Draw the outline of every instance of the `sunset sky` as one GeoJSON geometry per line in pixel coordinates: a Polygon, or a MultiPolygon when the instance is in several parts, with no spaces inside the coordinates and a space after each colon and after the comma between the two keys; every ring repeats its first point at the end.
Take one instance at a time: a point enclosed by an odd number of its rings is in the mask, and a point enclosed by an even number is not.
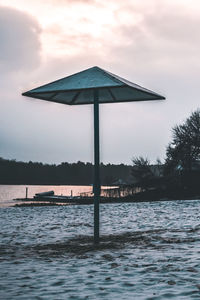
{"type": "Polygon", "coordinates": [[[85,161],[93,161],[93,114],[92,106],[70,106],[31,99],[21,96],[22,92],[96,65],[165,96],[167,101],[139,102],[101,105],[100,114],[101,161],[105,163],[122,163],[131,164],[131,158],[135,156],[146,156],[154,163],[157,158],[164,159],[166,147],[171,138],[171,129],[174,125],[184,121],[190,114],[200,106],[199,84],[200,72],[200,0],[84,0],[0,0],[0,68],[1,72],[0,89],[0,157],[25,161],[38,161],[50,163],[85,161]]]}

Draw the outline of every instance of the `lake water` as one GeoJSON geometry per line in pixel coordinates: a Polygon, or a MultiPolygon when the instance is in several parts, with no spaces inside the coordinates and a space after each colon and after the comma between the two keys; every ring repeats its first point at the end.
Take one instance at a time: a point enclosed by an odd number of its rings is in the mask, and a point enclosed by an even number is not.
{"type": "Polygon", "coordinates": [[[25,198],[26,196],[26,188],[28,188],[28,198],[32,198],[36,193],[44,192],[48,191],[53,190],[56,195],[63,195],[70,196],[72,192],[73,196],[77,196],[84,192],[92,192],[92,186],[80,186],[72,185],[74,186],[64,185],[53,186],[49,185],[18,185],[0,185],[0,207],[5,207],[12,206],[20,202],[13,201],[13,199],[20,198],[25,198]]]}
{"type": "Polygon", "coordinates": [[[4,207],[0,207],[0,277],[0,299],[106,299],[149,299],[200,299],[200,200],[192,200],[188,201],[173,201],[149,203],[101,204],[101,242],[98,247],[94,247],[92,242],[93,228],[93,206],[89,205],[41,207],[4,207]]]}

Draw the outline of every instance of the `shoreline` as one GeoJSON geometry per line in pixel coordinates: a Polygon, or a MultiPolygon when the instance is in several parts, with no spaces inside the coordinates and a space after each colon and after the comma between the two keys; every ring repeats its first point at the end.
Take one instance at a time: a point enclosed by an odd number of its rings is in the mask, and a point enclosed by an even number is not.
{"type": "MultiPolygon", "coordinates": [[[[48,199],[41,199],[41,198],[37,200],[33,198],[29,198],[27,199],[23,198],[19,198],[17,199],[13,199],[13,201],[18,201],[23,203],[17,203],[10,207],[24,207],[45,206],[60,206],[89,205],[94,205],[93,198],[89,199],[80,199],[72,201],[63,201],[63,199],[59,200],[52,199],[46,200],[48,199]]],[[[157,202],[178,201],[190,201],[199,200],[200,202],[200,196],[196,196],[194,197],[188,197],[184,199],[183,198],[177,199],[168,198],[154,199],[156,200],[149,199],[145,199],[141,200],[137,199],[128,199],[118,198],[112,199],[114,198],[105,199],[105,198],[100,200],[100,204],[107,204],[126,203],[130,203],[157,202]]]]}
{"type": "MultiPolygon", "coordinates": [[[[60,184],[40,184],[34,183],[35,184],[26,183],[28,184],[24,183],[19,183],[21,184],[15,183],[0,183],[0,186],[92,186],[92,184],[64,184],[66,183],[60,184]]],[[[101,186],[105,186],[107,185],[103,185],[101,186]]]]}

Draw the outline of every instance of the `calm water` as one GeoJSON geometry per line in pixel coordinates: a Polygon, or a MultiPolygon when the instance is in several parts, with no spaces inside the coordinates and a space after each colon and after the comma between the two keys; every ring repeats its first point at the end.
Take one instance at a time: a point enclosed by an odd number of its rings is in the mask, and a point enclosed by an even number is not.
{"type": "Polygon", "coordinates": [[[101,229],[102,241],[99,247],[94,248],[92,243],[93,225],[93,209],[92,205],[84,206],[44,207],[1,207],[0,212],[0,240],[1,244],[0,251],[0,299],[130,299],[200,299],[200,200],[186,201],[125,204],[107,204],[101,205],[101,229]]]}
{"type": "Polygon", "coordinates": [[[67,196],[71,195],[71,192],[75,197],[76,196],[83,192],[88,192],[92,191],[92,186],[72,186],[66,185],[62,186],[56,186],[40,185],[42,186],[34,185],[0,185],[0,207],[5,207],[12,206],[20,202],[13,201],[13,199],[20,198],[25,198],[26,194],[26,188],[28,188],[28,198],[32,198],[36,193],[44,192],[48,191],[53,190],[56,195],[67,195],[67,196]]]}

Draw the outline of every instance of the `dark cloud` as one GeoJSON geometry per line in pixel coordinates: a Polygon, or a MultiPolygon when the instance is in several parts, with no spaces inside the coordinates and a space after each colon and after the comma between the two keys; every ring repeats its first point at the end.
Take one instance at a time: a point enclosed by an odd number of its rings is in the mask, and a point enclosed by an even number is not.
{"type": "Polygon", "coordinates": [[[20,88],[28,79],[27,75],[30,71],[30,74],[39,67],[41,61],[40,56],[40,27],[35,19],[29,15],[18,10],[7,7],[0,6],[0,67],[1,71],[0,90],[0,118],[1,122],[0,131],[0,156],[11,158],[20,157],[20,152],[23,157],[24,152],[27,152],[27,142],[32,131],[27,132],[31,127],[31,112],[26,110],[26,104],[22,101],[20,101],[20,88]]]}
{"type": "Polygon", "coordinates": [[[7,7],[0,6],[0,66],[6,71],[14,71],[27,70],[38,66],[40,59],[40,27],[35,19],[29,15],[23,12],[7,7]]]}

